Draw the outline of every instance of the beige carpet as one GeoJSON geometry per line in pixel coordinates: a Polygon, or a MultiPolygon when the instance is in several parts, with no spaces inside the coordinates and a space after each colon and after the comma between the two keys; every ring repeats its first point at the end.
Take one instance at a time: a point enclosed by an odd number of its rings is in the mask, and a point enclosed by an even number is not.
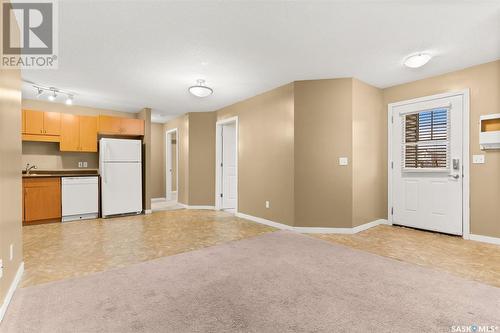
{"type": "Polygon", "coordinates": [[[18,290],[0,328],[1,332],[336,332],[423,332],[450,331],[453,325],[500,325],[500,289],[450,275],[446,273],[358,251],[302,235],[281,231],[134,265],[85,277],[54,282],[18,290]]]}

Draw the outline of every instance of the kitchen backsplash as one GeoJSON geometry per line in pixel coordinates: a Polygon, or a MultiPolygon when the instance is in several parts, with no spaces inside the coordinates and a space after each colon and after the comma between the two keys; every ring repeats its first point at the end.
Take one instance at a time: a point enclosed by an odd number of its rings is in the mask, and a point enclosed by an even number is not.
{"type": "Polygon", "coordinates": [[[87,169],[98,169],[98,153],[82,153],[60,152],[58,143],[32,142],[24,141],[22,144],[22,169],[27,163],[36,165],[38,169],[52,170],[63,169],[78,169],[78,162],[87,162],[87,169]]]}

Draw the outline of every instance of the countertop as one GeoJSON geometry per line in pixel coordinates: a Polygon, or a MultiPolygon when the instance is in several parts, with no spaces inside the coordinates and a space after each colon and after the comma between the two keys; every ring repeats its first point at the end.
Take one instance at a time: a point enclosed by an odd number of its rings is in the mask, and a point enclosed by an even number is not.
{"type": "Polygon", "coordinates": [[[23,169],[22,174],[22,178],[32,178],[55,177],[78,177],[95,176],[99,176],[98,169],[62,169],[58,170],[32,170],[29,175],[23,169]]]}

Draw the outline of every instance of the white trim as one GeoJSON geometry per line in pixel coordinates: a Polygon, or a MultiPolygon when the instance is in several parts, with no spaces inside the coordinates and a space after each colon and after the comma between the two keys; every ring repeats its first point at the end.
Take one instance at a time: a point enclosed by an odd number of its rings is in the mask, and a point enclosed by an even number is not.
{"type": "Polygon", "coordinates": [[[469,240],[482,242],[487,243],[500,245],[500,238],[493,237],[480,235],[473,234],[469,234],[469,240]]]}
{"type": "Polygon", "coordinates": [[[391,164],[392,160],[392,123],[393,109],[399,106],[423,102],[432,100],[457,96],[462,96],[463,106],[463,110],[462,115],[463,119],[462,130],[463,135],[462,150],[462,158],[463,180],[462,185],[463,189],[462,208],[462,237],[469,240],[470,226],[470,165],[469,160],[470,150],[470,133],[469,129],[470,117],[470,93],[468,88],[454,92],[444,93],[407,100],[388,104],[388,191],[388,220],[391,225],[393,222],[393,218],[391,211],[393,199],[392,186],[392,168],[391,164]]]}
{"type": "Polygon", "coordinates": [[[145,211],[144,209],[144,214],[149,215],[147,214],[152,214],[152,210],[150,209],[146,209],[145,211]]]}
{"type": "MultiPolygon", "coordinates": [[[[169,154],[168,153],[168,135],[175,132],[176,144],[176,153],[175,151],[176,157],[175,155],[176,161],[176,185],[178,188],[179,184],[179,152],[180,148],[179,139],[179,132],[177,126],[176,128],[175,128],[165,131],[165,187],[165,199],[168,198],[168,192],[169,186],[168,182],[169,178],[168,172],[168,167],[167,159],[169,154]]],[[[170,191],[170,193],[174,193],[174,191],[170,191]]],[[[175,193],[177,192],[176,190],[175,193]]]]}
{"type": "Polygon", "coordinates": [[[238,212],[235,216],[273,227],[283,230],[287,230],[294,231],[301,233],[305,233],[344,234],[354,234],[363,231],[381,224],[388,224],[388,221],[384,219],[377,220],[351,228],[340,228],[318,227],[296,227],[276,222],[262,218],[238,212]]]}
{"type": "Polygon", "coordinates": [[[222,204],[220,194],[222,190],[221,187],[221,174],[220,165],[222,161],[221,156],[220,157],[222,141],[220,140],[221,134],[222,125],[234,122],[236,129],[236,180],[237,178],[236,187],[236,193],[237,195],[235,211],[237,214],[238,210],[239,192],[238,193],[239,181],[238,163],[239,157],[239,121],[238,116],[235,116],[216,121],[216,147],[215,151],[216,156],[215,161],[215,168],[216,172],[215,177],[215,209],[220,211],[222,204]]]}
{"type": "Polygon", "coordinates": [[[159,198],[161,197],[157,198],[151,198],[151,202],[153,203],[154,202],[161,202],[166,201],[166,198],[164,197],[159,198]]]}
{"type": "Polygon", "coordinates": [[[21,262],[18,268],[15,276],[4,299],[3,303],[0,308],[0,322],[2,321],[10,303],[13,296],[21,280],[24,270],[24,262],[21,262]]]}
{"type": "Polygon", "coordinates": [[[253,221],[262,224],[284,230],[293,230],[294,228],[295,227],[284,224],[276,222],[262,218],[242,213],[236,211],[235,216],[237,217],[253,221]]]}

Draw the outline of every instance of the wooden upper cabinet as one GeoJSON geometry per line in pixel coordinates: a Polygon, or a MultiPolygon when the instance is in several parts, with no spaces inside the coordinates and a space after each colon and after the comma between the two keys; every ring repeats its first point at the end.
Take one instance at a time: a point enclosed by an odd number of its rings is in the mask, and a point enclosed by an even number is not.
{"type": "Polygon", "coordinates": [[[125,118],[109,116],[105,116],[101,115],[99,118],[99,133],[107,135],[118,135],[139,136],[144,135],[144,121],[140,119],[129,118],[125,118]]]}
{"type": "Polygon", "coordinates": [[[60,135],[61,127],[61,114],[56,112],[43,112],[43,120],[44,134],[47,135],[60,135]]]}
{"type": "Polygon", "coordinates": [[[120,134],[121,124],[120,118],[109,116],[105,116],[101,115],[100,117],[99,115],[99,133],[102,134],[109,134],[111,135],[116,134],[120,134]]]}
{"type": "Polygon", "coordinates": [[[122,134],[127,135],[138,135],[136,136],[144,135],[144,121],[140,119],[126,118],[121,118],[121,126],[122,134]]]}
{"type": "Polygon", "coordinates": [[[24,110],[22,110],[22,134],[26,133],[26,111],[24,110]]]}
{"type": "Polygon", "coordinates": [[[44,120],[44,113],[39,111],[28,110],[24,110],[25,114],[25,132],[26,134],[39,135],[44,135],[44,128],[43,124],[44,120]]]}
{"type": "Polygon", "coordinates": [[[80,146],[80,150],[86,152],[97,152],[97,140],[98,122],[97,117],[89,116],[79,116],[80,124],[79,132],[80,146]]]}
{"type": "Polygon", "coordinates": [[[69,114],[62,114],[62,122],[60,148],[61,151],[88,152],[97,152],[97,117],[89,116],[81,116],[69,114]]]}
{"type": "Polygon", "coordinates": [[[71,114],[63,114],[61,121],[61,130],[60,147],[60,151],[78,151],[80,144],[80,137],[79,116],[71,114]]]}

